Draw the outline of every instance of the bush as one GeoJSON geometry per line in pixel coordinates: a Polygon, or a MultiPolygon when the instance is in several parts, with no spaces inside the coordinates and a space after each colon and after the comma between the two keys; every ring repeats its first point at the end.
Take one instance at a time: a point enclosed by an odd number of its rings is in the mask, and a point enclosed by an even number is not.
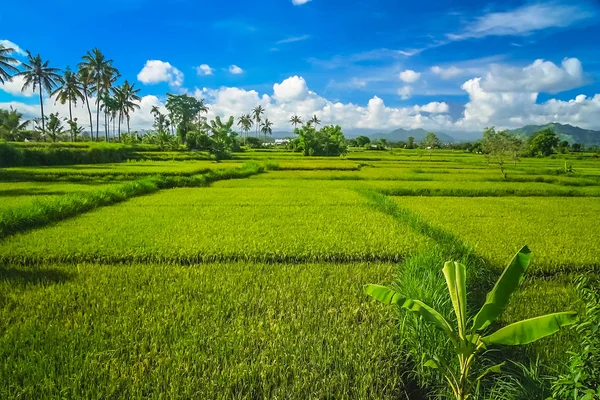
{"type": "Polygon", "coordinates": [[[7,143],[0,143],[0,167],[6,167],[23,165],[24,159],[24,155],[22,150],[10,145],[7,143]]]}
{"type": "Polygon", "coordinates": [[[211,139],[204,133],[193,131],[187,133],[186,140],[186,145],[189,150],[209,151],[211,147],[211,139]]]}
{"type": "Polygon", "coordinates": [[[347,153],[347,149],[346,140],[339,125],[334,126],[332,125],[323,127],[318,131],[310,125],[306,125],[295,131],[299,136],[295,141],[296,148],[301,149],[305,156],[339,156],[347,153]]]}

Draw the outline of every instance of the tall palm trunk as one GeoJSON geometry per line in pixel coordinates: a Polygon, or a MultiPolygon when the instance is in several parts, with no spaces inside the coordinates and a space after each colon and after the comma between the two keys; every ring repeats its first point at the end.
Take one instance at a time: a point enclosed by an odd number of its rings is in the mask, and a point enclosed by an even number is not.
{"type": "Polygon", "coordinates": [[[130,118],[129,114],[126,115],[127,119],[127,127],[128,135],[130,135],[130,118]]]}
{"type": "MultiPolygon", "coordinates": [[[[112,117],[112,121],[113,127],[112,132],[114,138],[115,136],[116,129],[115,126],[115,117],[113,113],[112,117]]],[[[119,141],[120,143],[120,139],[119,137],[119,141]]]]}
{"type": "Polygon", "coordinates": [[[108,130],[109,125],[108,120],[108,116],[106,112],[104,112],[104,116],[105,122],[104,121],[105,129],[105,139],[107,143],[109,141],[108,130]]]}
{"type": "Polygon", "coordinates": [[[96,104],[97,109],[96,112],[96,141],[99,141],[99,113],[100,109],[99,104],[99,99],[97,99],[96,104]]]}
{"type": "Polygon", "coordinates": [[[100,87],[100,83],[98,80],[96,83],[96,92],[97,96],[96,105],[97,108],[96,113],[96,140],[99,141],[99,124],[100,100],[101,92],[100,87]]]}
{"type": "MultiPolygon", "coordinates": [[[[72,107],[71,100],[69,97],[69,118],[71,122],[72,120],[72,107]]],[[[73,131],[71,129],[71,141],[74,141],[73,131]]]]}
{"type": "Polygon", "coordinates": [[[45,139],[45,121],[43,104],[42,97],[42,88],[40,83],[39,88],[39,95],[41,112],[42,126],[42,133],[45,139]]]}
{"type": "Polygon", "coordinates": [[[90,136],[93,141],[93,124],[92,115],[89,103],[89,100],[86,91],[85,99],[89,116],[90,124],[90,136]]]}
{"type": "Polygon", "coordinates": [[[121,126],[122,114],[120,111],[118,121],[118,133],[119,143],[121,140],[121,126]]]}

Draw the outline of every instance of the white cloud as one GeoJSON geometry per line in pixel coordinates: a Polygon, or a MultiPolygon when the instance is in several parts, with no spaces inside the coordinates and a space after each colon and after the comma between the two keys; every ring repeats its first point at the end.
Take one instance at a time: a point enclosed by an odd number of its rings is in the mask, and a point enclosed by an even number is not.
{"type": "Polygon", "coordinates": [[[496,64],[492,64],[489,71],[481,82],[481,87],[488,91],[509,92],[541,92],[556,93],[582,86],[584,82],[584,76],[581,62],[576,58],[565,58],[560,67],[549,61],[545,61],[541,59],[536,60],[532,64],[522,68],[518,68],[500,65],[496,64]]]}
{"type": "Polygon", "coordinates": [[[399,74],[399,78],[403,81],[407,83],[413,83],[417,81],[420,78],[421,74],[412,70],[405,70],[399,74]]]}
{"type": "Polygon", "coordinates": [[[312,0],[292,0],[293,5],[301,5],[305,4],[310,1],[312,0]]]}
{"type": "Polygon", "coordinates": [[[276,44],[280,44],[291,43],[306,40],[310,38],[310,35],[306,34],[305,35],[299,36],[291,37],[277,41],[276,44]]]}
{"type": "Polygon", "coordinates": [[[306,82],[303,77],[294,76],[284,80],[281,84],[275,83],[273,86],[274,98],[281,101],[302,100],[306,98],[309,92],[307,86],[306,82]]]}
{"type": "Polygon", "coordinates": [[[469,101],[465,107],[464,116],[455,123],[455,127],[470,130],[480,130],[484,127],[493,125],[502,128],[514,128],[530,124],[544,124],[550,122],[558,122],[571,124],[586,128],[595,129],[599,128],[596,115],[600,114],[600,93],[590,98],[580,94],[573,99],[566,101],[551,99],[543,103],[538,103],[538,92],[512,92],[488,91],[481,86],[482,78],[474,78],[464,83],[463,88],[469,95],[469,101]]]}
{"type": "Polygon", "coordinates": [[[447,103],[443,102],[431,102],[427,104],[422,106],[415,105],[414,107],[413,107],[416,112],[426,112],[434,114],[439,114],[448,113],[449,111],[449,107],[447,103]]]}
{"type": "Polygon", "coordinates": [[[438,66],[434,66],[432,67],[431,68],[431,72],[439,76],[443,79],[450,79],[458,76],[462,74],[463,74],[464,70],[460,68],[454,66],[446,67],[446,68],[438,66]]]}
{"type": "Polygon", "coordinates": [[[32,87],[30,87],[24,91],[22,91],[24,80],[23,76],[13,76],[10,81],[5,81],[4,83],[0,83],[0,89],[10,94],[15,96],[19,96],[30,97],[37,93],[32,91],[32,87]]]}
{"type": "Polygon", "coordinates": [[[26,55],[26,52],[22,49],[16,44],[8,40],[4,39],[2,40],[0,40],[0,45],[2,45],[6,48],[11,48],[15,50],[15,52],[21,55],[26,55]]]}
{"type": "Polygon", "coordinates": [[[519,36],[529,35],[534,32],[550,28],[563,28],[583,20],[594,16],[594,11],[584,8],[582,4],[561,4],[557,2],[550,2],[545,4],[539,3],[528,4],[510,11],[502,12],[492,12],[481,16],[470,22],[461,33],[446,35],[451,40],[462,40],[472,38],[479,38],[487,36],[502,36],[506,35],[519,36]]]}
{"type": "Polygon", "coordinates": [[[242,68],[241,68],[236,65],[230,65],[229,70],[230,73],[233,74],[241,74],[244,72],[242,68]]]}
{"type": "Polygon", "coordinates": [[[411,97],[413,90],[413,88],[407,85],[397,90],[397,94],[404,100],[408,99],[411,97]]]}
{"type": "MultiPolygon", "coordinates": [[[[339,124],[346,130],[359,129],[390,130],[402,127],[409,129],[418,128],[444,132],[461,131],[481,131],[484,127],[493,125],[502,128],[513,128],[529,124],[542,124],[555,121],[593,129],[599,129],[597,117],[600,113],[600,93],[590,97],[581,94],[570,100],[551,99],[538,104],[538,92],[520,91],[503,91],[484,87],[485,76],[467,80],[461,87],[469,97],[464,113],[459,119],[452,119],[449,113],[450,109],[448,103],[435,101],[422,105],[418,104],[405,107],[391,107],[386,105],[383,97],[374,96],[365,104],[343,103],[322,97],[310,90],[304,78],[300,76],[292,76],[274,85],[271,93],[266,93],[234,87],[196,89],[193,95],[205,99],[209,109],[208,118],[233,115],[237,116],[249,112],[260,103],[266,110],[265,116],[274,122],[276,130],[290,130],[288,121],[291,115],[297,114],[307,118],[315,114],[326,124],[339,124]]],[[[150,110],[155,105],[164,110],[164,101],[155,96],[147,95],[140,102],[141,109],[131,114],[131,126],[133,130],[151,129],[153,120],[150,110]]],[[[31,104],[15,101],[0,104],[0,108],[14,107],[25,114],[25,118],[39,117],[39,106],[33,97],[31,104]]],[[[68,116],[68,105],[55,104],[54,99],[45,97],[44,107],[47,114],[58,111],[62,117],[68,116]]],[[[89,119],[86,108],[80,103],[72,111],[84,128],[89,131],[89,119]]],[[[412,93],[412,87],[407,85],[399,90],[399,95],[408,98],[412,93]]],[[[91,98],[90,105],[95,116],[95,99],[91,98]]]]}
{"type": "Polygon", "coordinates": [[[156,84],[161,82],[165,82],[174,87],[181,87],[184,79],[184,74],[168,62],[166,62],[159,60],[148,60],[142,70],[138,73],[137,78],[142,83],[147,85],[152,84],[156,84]]]}
{"type": "Polygon", "coordinates": [[[205,76],[212,75],[214,70],[215,69],[211,68],[208,64],[202,64],[197,67],[196,66],[196,71],[199,76],[205,76]]]}

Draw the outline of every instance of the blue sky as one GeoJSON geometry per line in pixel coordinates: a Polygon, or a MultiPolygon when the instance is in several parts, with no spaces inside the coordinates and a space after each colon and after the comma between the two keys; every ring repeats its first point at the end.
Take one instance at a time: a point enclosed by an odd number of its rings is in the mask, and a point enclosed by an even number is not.
{"type": "MultiPolygon", "coordinates": [[[[10,2],[0,9],[0,38],[43,57],[56,67],[75,66],[86,51],[98,46],[111,59],[124,77],[137,83],[148,103],[162,104],[166,92],[186,92],[207,98],[215,114],[235,113],[249,107],[253,101],[271,106],[275,122],[283,124],[289,113],[316,113],[332,123],[346,124],[352,129],[419,127],[442,130],[478,130],[487,125],[512,126],[550,119],[600,129],[597,117],[600,108],[599,55],[596,38],[600,37],[600,12],[597,2],[455,1],[404,2],[381,0],[358,2],[323,0],[273,0],[252,2],[232,1],[225,3],[176,0],[168,2],[149,0],[109,0],[99,3],[64,0],[45,1],[31,0],[26,3],[10,2]],[[48,27],[49,14],[62,21],[48,27]],[[143,71],[148,60],[158,60],[143,71]],[[274,84],[281,85],[277,95],[274,84]]],[[[0,87],[0,105],[11,105],[34,114],[37,97],[20,95],[12,88],[0,87]]],[[[133,121],[143,128],[151,119],[141,115],[133,121]]]]}

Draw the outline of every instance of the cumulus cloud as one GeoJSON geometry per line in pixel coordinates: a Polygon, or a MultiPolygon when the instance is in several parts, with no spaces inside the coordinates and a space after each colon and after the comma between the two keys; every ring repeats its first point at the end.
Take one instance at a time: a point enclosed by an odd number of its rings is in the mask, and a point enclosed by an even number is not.
{"type": "Polygon", "coordinates": [[[148,60],[142,70],[138,73],[137,78],[139,81],[146,85],[156,84],[158,83],[165,82],[174,87],[179,87],[183,84],[184,74],[168,62],[166,62],[159,60],[148,60]]]}
{"type": "Polygon", "coordinates": [[[490,68],[490,70],[482,81],[481,86],[488,91],[511,92],[541,92],[556,93],[582,86],[584,82],[584,76],[581,62],[576,58],[565,58],[562,62],[561,67],[551,62],[540,59],[527,66],[522,68],[517,68],[494,64],[490,68]]]}
{"type": "Polygon", "coordinates": [[[491,12],[483,15],[468,23],[462,32],[446,35],[451,40],[462,40],[472,38],[479,38],[487,36],[503,36],[507,35],[518,36],[528,35],[534,32],[550,28],[563,28],[594,16],[594,11],[585,7],[585,3],[577,4],[561,4],[557,2],[549,2],[545,4],[539,3],[527,4],[516,9],[504,12],[491,12]]]}
{"type": "Polygon", "coordinates": [[[281,101],[301,100],[306,98],[308,94],[308,88],[305,80],[302,77],[294,76],[284,80],[281,84],[277,83],[273,84],[274,98],[281,101]]]}
{"type": "Polygon", "coordinates": [[[413,83],[417,81],[420,78],[421,74],[412,70],[405,70],[399,74],[399,78],[404,82],[409,83],[413,83]]]}
{"type": "Polygon", "coordinates": [[[596,129],[600,128],[594,115],[600,114],[600,93],[590,98],[580,94],[573,99],[566,101],[551,99],[542,103],[538,103],[538,92],[521,92],[489,91],[482,87],[482,78],[473,78],[464,83],[462,87],[469,95],[469,102],[465,105],[464,117],[454,123],[456,127],[471,130],[480,130],[485,126],[493,125],[503,128],[514,128],[530,124],[544,124],[550,122],[558,122],[572,124],[585,128],[596,129]]]}
{"type": "Polygon", "coordinates": [[[431,68],[431,72],[439,76],[443,79],[451,79],[458,76],[463,74],[464,70],[455,66],[446,67],[434,66],[432,67],[431,68]]]}
{"type": "Polygon", "coordinates": [[[6,48],[10,48],[14,49],[15,52],[21,55],[26,55],[26,52],[22,49],[16,44],[8,40],[4,39],[2,40],[0,40],[0,45],[4,46],[6,48]]]}
{"type": "Polygon", "coordinates": [[[296,6],[305,4],[310,1],[312,0],[292,0],[292,4],[296,6]]]}
{"type": "Polygon", "coordinates": [[[448,113],[449,111],[449,107],[447,103],[443,102],[431,102],[427,104],[422,106],[415,105],[414,107],[413,107],[416,112],[426,112],[434,114],[439,114],[448,113]]]}
{"type": "Polygon", "coordinates": [[[13,76],[10,81],[5,81],[4,83],[0,83],[0,90],[4,91],[12,95],[17,96],[31,97],[36,93],[32,91],[32,87],[30,87],[24,91],[22,91],[23,86],[24,82],[24,78],[21,76],[13,76]]]}
{"type": "Polygon", "coordinates": [[[413,88],[407,85],[397,90],[397,94],[404,100],[405,100],[409,99],[412,96],[413,88]]]}
{"type": "Polygon", "coordinates": [[[205,76],[212,75],[214,70],[215,69],[211,68],[208,64],[202,64],[197,67],[196,66],[196,71],[199,76],[205,76]]]}
{"type": "MultiPolygon", "coordinates": [[[[209,109],[207,117],[238,115],[247,113],[260,104],[266,109],[265,116],[274,122],[276,130],[290,130],[288,121],[291,115],[300,115],[306,118],[316,114],[325,124],[339,124],[346,130],[358,129],[389,130],[401,127],[410,129],[419,128],[442,132],[463,131],[481,131],[484,127],[493,125],[502,128],[513,128],[529,124],[542,124],[555,121],[593,129],[599,129],[597,117],[600,113],[600,93],[593,96],[580,95],[570,100],[552,99],[538,104],[538,92],[517,91],[507,92],[484,87],[485,76],[467,80],[461,87],[469,98],[462,116],[454,120],[450,115],[450,108],[447,103],[434,101],[423,105],[418,104],[404,107],[393,107],[386,105],[382,97],[374,96],[365,104],[344,103],[327,99],[310,90],[304,78],[300,76],[292,76],[274,85],[271,93],[266,93],[234,87],[207,88],[195,89],[191,94],[199,98],[204,98],[209,109]]],[[[150,111],[153,105],[164,110],[164,99],[147,94],[140,102],[141,109],[131,113],[131,126],[133,130],[151,129],[153,121],[150,111]]],[[[30,105],[19,101],[0,103],[0,109],[12,106],[25,114],[25,118],[39,117],[39,107],[33,98],[30,105]]],[[[61,116],[68,116],[68,106],[55,102],[53,98],[44,97],[44,108],[47,113],[59,112],[61,116]]],[[[72,111],[84,128],[90,130],[87,109],[78,104],[72,111]]],[[[399,95],[410,96],[412,90],[409,85],[399,89],[399,95]]],[[[90,103],[94,115],[95,99],[91,98],[90,103]]]]}
{"type": "Polygon", "coordinates": [[[244,72],[243,69],[236,65],[230,65],[229,70],[230,73],[233,74],[241,74],[244,72]]]}

